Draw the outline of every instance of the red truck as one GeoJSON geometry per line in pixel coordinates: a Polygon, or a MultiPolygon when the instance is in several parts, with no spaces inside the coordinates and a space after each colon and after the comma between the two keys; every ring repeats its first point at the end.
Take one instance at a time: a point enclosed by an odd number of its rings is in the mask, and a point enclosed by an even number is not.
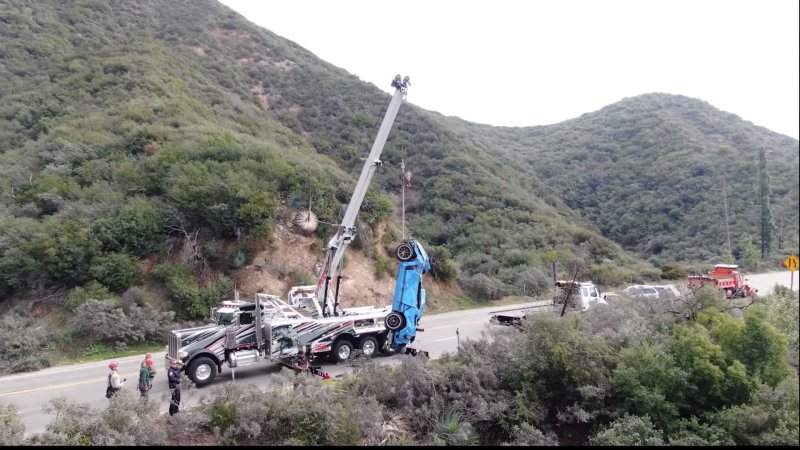
{"type": "Polygon", "coordinates": [[[755,297],[757,293],[757,289],[751,287],[747,284],[747,280],[739,269],[739,266],[734,264],[717,264],[709,274],[705,275],[693,275],[688,277],[688,284],[690,289],[696,289],[706,284],[711,284],[723,290],[727,298],[736,298],[755,297]]]}

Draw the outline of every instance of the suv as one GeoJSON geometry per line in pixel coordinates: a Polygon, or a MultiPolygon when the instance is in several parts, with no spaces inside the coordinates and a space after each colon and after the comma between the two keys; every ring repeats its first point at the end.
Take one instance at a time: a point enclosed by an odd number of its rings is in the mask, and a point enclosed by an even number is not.
{"type": "Polygon", "coordinates": [[[634,297],[639,297],[647,299],[659,299],[659,292],[654,286],[644,285],[633,285],[624,289],[622,293],[634,297]]]}

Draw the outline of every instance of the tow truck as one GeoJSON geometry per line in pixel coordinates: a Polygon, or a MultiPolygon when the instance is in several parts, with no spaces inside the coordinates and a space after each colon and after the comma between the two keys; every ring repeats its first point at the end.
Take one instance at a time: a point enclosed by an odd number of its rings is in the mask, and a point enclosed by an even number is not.
{"type": "Polygon", "coordinates": [[[407,92],[410,78],[397,75],[391,83],[395,90],[342,221],[327,244],[323,262],[316,285],[291,287],[286,302],[275,295],[257,293],[253,302],[237,300],[226,301],[211,311],[212,324],[200,327],[169,331],[168,350],[165,360],[167,368],[171,360],[178,360],[186,373],[199,388],[211,383],[226,362],[231,369],[267,360],[290,366],[300,346],[309,348],[312,355],[327,354],[339,363],[348,360],[356,348],[369,358],[376,352],[390,354],[403,350],[415,337],[419,320],[425,308],[425,291],[422,285],[422,275],[430,269],[429,259],[422,246],[412,238],[406,238],[397,248],[395,253],[400,262],[394,301],[392,306],[340,308],[338,299],[342,278],[341,273],[344,251],[356,235],[355,219],[376,169],[382,164],[379,158],[401,103],[407,92]],[[335,293],[331,293],[331,281],[335,273],[335,293]]]}
{"type": "Polygon", "coordinates": [[[513,314],[495,314],[491,316],[490,323],[521,328],[530,313],[541,312],[549,310],[560,311],[565,303],[570,311],[586,311],[596,304],[607,304],[606,300],[600,296],[600,292],[596,285],[590,281],[581,282],[561,280],[555,282],[555,293],[552,300],[539,301],[532,305],[521,308],[516,308],[506,311],[521,311],[513,314]]]}

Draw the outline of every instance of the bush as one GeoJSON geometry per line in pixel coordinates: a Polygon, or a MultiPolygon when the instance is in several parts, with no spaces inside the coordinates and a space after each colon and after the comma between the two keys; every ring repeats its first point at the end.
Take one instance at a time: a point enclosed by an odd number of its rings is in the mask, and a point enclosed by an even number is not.
{"type": "Polygon", "coordinates": [[[531,447],[546,446],[558,446],[558,440],[555,434],[551,433],[544,433],[527,422],[522,424],[513,428],[512,435],[513,439],[510,443],[510,445],[517,446],[527,446],[531,447]]]}
{"type": "Polygon", "coordinates": [[[608,427],[598,433],[589,440],[592,446],[660,446],[664,445],[664,441],[659,430],[654,427],[648,416],[640,417],[625,414],[622,418],[616,420],[608,427]]]}
{"type": "Polygon", "coordinates": [[[102,284],[108,287],[111,291],[119,293],[136,283],[141,275],[141,271],[138,266],[135,258],[123,253],[112,253],[94,258],[90,271],[93,277],[102,284]]]}
{"type": "Polygon", "coordinates": [[[0,446],[19,446],[23,439],[25,427],[18,415],[18,412],[16,406],[12,404],[0,404],[0,446]]]}
{"type": "Polygon", "coordinates": [[[133,197],[124,205],[116,216],[97,220],[93,227],[93,231],[99,238],[105,250],[113,252],[127,252],[137,256],[143,256],[158,250],[163,236],[164,220],[162,213],[152,200],[144,197],[133,197]]]}
{"type": "Polygon", "coordinates": [[[4,362],[0,367],[0,373],[12,373],[36,370],[49,367],[51,363],[47,349],[48,343],[51,339],[51,334],[43,329],[36,319],[20,315],[16,313],[6,313],[0,319],[0,359],[4,362]]]}
{"type": "Polygon", "coordinates": [[[667,280],[676,280],[683,279],[687,276],[685,269],[681,266],[677,264],[673,263],[668,263],[660,266],[661,274],[661,278],[667,280]]]}
{"type": "Polygon", "coordinates": [[[458,269],[456,265],[452,260],[451,254],[448,249],[442,246],[433,246],[430,250],[429,255],[431,268],[430,272],[432,277],[444,282],[448,282],[454,280],[458,277],[458,269]]]}
{"type": "Polygon", "coordinates": [[[74,288],[70,293],[64,306],[67,312],[72,312],[89,299],[117,301],[117,297],[110,293],[106,287],[96,281],[91,281],[85,285],[74,288]]]}
{"type": "Polygon", "coordinates": [[[220,432],[222,445],[324,445],[328,446],[375,445],[380,442],[382,431],[378,424],[382,423],[382,409],[373,397],[355,397],[346,392],[330,389],[316,378],[306,374],[295,375],[289,371],[283,371],[273,377],[269,391],[254,390],[250,385],[226,384],[200,400],[201,408],[210,418],[210,424],[220,432]]]}
{"type": "Polygon", "coordinates": [[[34,436],[30,441],[35,445],[112,446],[166,445],[168,436],[167,423],[158,411],[159,406],[158,402],[142,402],[138,394],[123,389],[110,400],[107,408],[103,411],[93,408],[87,403],[75,402],[62,397],[51,400],[51,406],[46,409],[50,413],[55,413],[55,418],[46,428],[45,432],[34,436]]]}
{"type": "Polygon", "coordinates": [[[750,403],[722,409],[711,417],[711,423],[727,431],[733,438],[736,445],[753,446],[788,446],[797,447],[800,443],[800,436],[797,431],[800,427],[800,399],[798,395],[798,382],[797,375],[786,379],[775,388],[771,388],[767,385],[760,385],[756,391],[750,403]]]}
{"type": "Polygon", "coordinates": [[[91,340],[111,344],[119,342],[127,344],[141,342],[160,342],[163,338],[165,332],[170,326],[174,317],[174,312],[158,312],[148,305],[141,307],[131,304],[129,315],[125,314],[120,306],[115,302],[90,299],[75,310],[74,314],[67,321],[68,325],[77,336],[83,336],[91,340]]]}
{"type": "Polygon", "coordinates": [[[505,293],[505,285],[501,282],[493,278],[491,278],[481,273],[470,276],[463,274],[460,277],[460,283],[465,292],[474,297],[481,299],[496,299],[502,297],[505,293]]]}

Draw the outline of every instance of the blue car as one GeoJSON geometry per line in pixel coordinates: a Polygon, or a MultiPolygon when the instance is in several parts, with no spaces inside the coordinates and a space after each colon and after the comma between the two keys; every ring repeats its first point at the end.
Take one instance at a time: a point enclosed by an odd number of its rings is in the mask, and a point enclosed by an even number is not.
{"type": "Polygon", "coordinates": [[[419,321],[425,309],[426,301],[426,294],[422,282],[422,275],[431,269],[428,256],[423,248],[416,240],[406,238],[397,248],[395,252],[396,257],[401,261],[398,269],[395,292],[392,307],[392,312],[385,318],[385,325],[393,334],[391,344],[392,349],[400,349],[414,341],[419,321]]]}

